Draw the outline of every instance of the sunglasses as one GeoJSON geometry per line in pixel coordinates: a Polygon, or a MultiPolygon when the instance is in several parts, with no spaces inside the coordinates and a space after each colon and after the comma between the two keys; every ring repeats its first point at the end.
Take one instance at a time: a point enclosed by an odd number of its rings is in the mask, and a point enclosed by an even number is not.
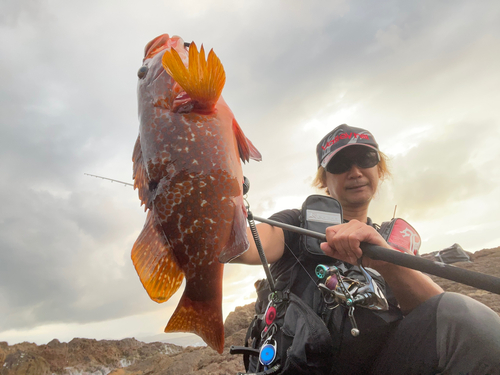
{"type": "Polygon", "coordinates": [[[359,152],[347,154],[342,152],[337,155],[329,162],[325,168],[327,172],[334,174],[341,174],[346,172],[350,170],[353,164],[357,165],[358,167],[363,169],[370,168],[375,166],[379,163],[380,159],[379,153],[376,151],[371,149],[367,149],[359,152]]]}

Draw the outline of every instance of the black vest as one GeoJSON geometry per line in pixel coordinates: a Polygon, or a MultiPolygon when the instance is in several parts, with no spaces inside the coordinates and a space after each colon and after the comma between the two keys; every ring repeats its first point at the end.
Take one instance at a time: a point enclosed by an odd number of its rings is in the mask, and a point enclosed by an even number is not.
{"type": "MultiPolygon", "coordinates": [[[[361,334],[354,338],[350,333],[352,327],[347,315],[348,310],[341,306],[332,310],[327,307],[317,285],[320,280],[315,273],[317,264],[334,265],[346,276],[365,281],[359,268],[324,255],[320,248],[320,239],[302,235],[300,239],[299,254],[294,255],[297,261],[288,269],[274,276],[276,288],[284,298],[276,302],[270,302],[270,291],[267,279],[255,282],[258,296],[255,307],[256,315],[247,333],[245,345],[259,349],[269,336],[270,328],[266,321],[266,313],[270,305],[274,306],[277,316],[273,323],[275,332],[272,336],[278,348],[275,362],[280,364],[281,370],[277,374],[337,374],[362,373],[368,371],[381,346],[402,316],[395,299],[381,276],[374,270],[366,269],[384,292],[391,308],[387,311],[376,311],[358,307],[353,311],[361,334]],[[306,328],[303,322],[310,322],[306,328]]],[[[312,195],[307,198],[302,207],[300,217],[301,227],[321,233],[325,233],[327,227],[342,223],[342,210],[338,201],[331,197],[320,195],[312,195]]],[[[255,357],[246,358],[245,365],[247,372],[262,371],[262,366],[255,357]]],[[[369,219],[368,223],[376,228],[369,219]]]]}

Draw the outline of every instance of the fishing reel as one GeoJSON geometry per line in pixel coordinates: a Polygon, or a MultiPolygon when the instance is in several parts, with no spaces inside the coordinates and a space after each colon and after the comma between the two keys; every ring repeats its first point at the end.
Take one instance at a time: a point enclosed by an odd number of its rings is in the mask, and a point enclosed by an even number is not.
{"type": "Polygon", "coordinates": [[[354,311],[357,306],[373,310],[388,310],[389,306],[386,298],[383,292],[363,266],[360,263],[358,266],[366,281],[362,282],[360,280],[342,275],[339,269],[334,266],[328,266],[320,264],[316,267],[315,271],[316,275],[320,280],[318,287],[322,293],[325,302],[328,308],[333,309],[341,305],[348,308],[348,315],[352,326],[351,333],[354,337],[358,336],[360,332],[357,326],[354,316],[354,311]]]}

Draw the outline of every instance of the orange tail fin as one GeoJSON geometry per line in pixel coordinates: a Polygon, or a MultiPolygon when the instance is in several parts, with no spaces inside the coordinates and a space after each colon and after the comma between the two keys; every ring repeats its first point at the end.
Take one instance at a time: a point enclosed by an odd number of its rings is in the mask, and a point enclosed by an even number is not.
{"type": "Polygon", "coordinates": [[[165,332],[192,332],[199,336],[213,349],[222,354],[224,345],[224,329],[222,315],[221,301],[217,299],[202,301],[193,301],[184,294],[181,299],[174,313],[165,328],[165,332]]]}
{"type": "Polygon", "coordinates": [[[225,83],[225,72],[222,64],[212,49],[209,53],[206,61],[203,44],[199,52],[194,41],[189,48],[189,66],[187,69],[182,61],[178,53],[175,49],[170,49],[165,52],[161,62],[167,72],[186,92],[195,104],[195,109],[209,111],[213,109],[220,96],[225,83]]]}

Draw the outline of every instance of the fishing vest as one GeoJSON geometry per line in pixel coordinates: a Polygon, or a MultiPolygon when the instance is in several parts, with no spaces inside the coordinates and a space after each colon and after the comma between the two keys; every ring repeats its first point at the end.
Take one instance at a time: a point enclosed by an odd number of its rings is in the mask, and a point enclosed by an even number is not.
{"type": "MultiPolygon", "coordinates": [[[[317,286],[319,279],[314,270],[320,264],[337,267],[343,275],[365,282],[364,276],[359,267],[350,265],[325,255],[320,248],[321,240],[302,234],[296,263],[289,269],[279,275],[275,275],[275,285],[277,292],[271,293],[268,281],[264,279],[256,282],[257,299],[255,307],[256,314],[247,332],[244,345],[254,354],[243,353],[246,373],[273,374],[334,374],[338,368],[338,362],[342,360],[343,347],[355,348],[346,352],[347,367],[352,367],[345,372],[359,373],[372,363],[381,345],[381,340],[387,338],[392,330],[402,318],[402,314],[393,295],[378,272],[369,268],[366,270],[384,292],[389,303],[389,311],[377,311],[359,308],[354,312],[360,333],[359,337],[351,337],[350,332],[351,328],[346,309],[340,306],[332,310],[326,306],[322,293],[317,286]],[[362,353],[356,353],[358,347],[362,353]]],[[[325,233],[327,227],[343,223],[341,204],[332,197],[320,195],[310,195],[302,206],[300,217],[301,227],[321,233],[325,233]]],[[[370,218],[368,224],[374,226],[389,244],[399,250],[416,254],[420,243],[420,238],[414,229],[402,219],[394,219],[379,226],[372,224],[370,218]]]]}

